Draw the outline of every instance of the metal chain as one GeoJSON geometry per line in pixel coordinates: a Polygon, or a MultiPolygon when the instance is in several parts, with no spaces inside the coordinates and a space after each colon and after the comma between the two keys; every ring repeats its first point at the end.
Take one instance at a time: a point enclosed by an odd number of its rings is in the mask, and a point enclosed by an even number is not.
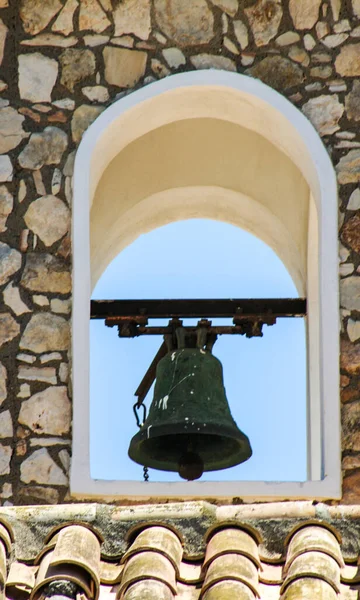
{"type": "MultiPolygon", "coordinates": [[[[144,425],[147,415],[147,410],[145,405],[141,400],[140,402],[136,402],[133,406],[133,410],[135,417],[137,426],[140,428],[144,425]],[[140,418],[139,413],[140,408],[142,408],[143,412],[142,414],[142,418],[140,418]]],[[[145,482],[149,482],[149,476],[148,467],[144,466],[143,469],[143,477],[145,482]]]]}

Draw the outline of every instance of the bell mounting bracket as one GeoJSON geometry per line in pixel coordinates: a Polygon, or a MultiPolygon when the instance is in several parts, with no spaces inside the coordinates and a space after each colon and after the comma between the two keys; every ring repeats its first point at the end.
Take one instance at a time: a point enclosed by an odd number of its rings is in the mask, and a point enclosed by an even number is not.
{"type": "Polygon", "coordinates": [[[281,298],[279,299],[196,299],[152,300],[91,300],[90,319],[103,319],[108,327],[117,327],[119,338],[132,338],[144,335],[163,335],[164,340],[143,379],[135,393],[138,399],[137,406],[141,405],[155,378],[157,363],[171,350],[182,347],[187,339],[186,346],[205,347],[210,352],[219,334],[239,334],[248,337],[261,337],[264,324],[270,326],[276,323],[277,318],[306,316],[306,298],[289,299],[281,298]],[[232,325],[213,325],[207,318],[232,318],[232,325]],[[169,324],[162,326],[149,326],[150,319],[169,319],[169,324]],[[183,326],[183,318],[199,318],[199,322],[194,326],[183,326]]]}

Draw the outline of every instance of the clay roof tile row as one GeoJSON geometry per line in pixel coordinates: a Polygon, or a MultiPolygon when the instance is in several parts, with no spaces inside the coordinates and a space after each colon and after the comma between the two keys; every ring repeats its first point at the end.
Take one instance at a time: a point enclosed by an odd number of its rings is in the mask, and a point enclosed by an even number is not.
{"type": "Polygon", "coordinates": [[[130,536],[127,550],[113,562],[101,556],[102,536],[86,524],[66,524],[53,530],[47,538],[41,552],[30,565],[11,559],[12,538],[11,528],[4,523],[0,524],[0,580],[8,600],[26,599],[33,600],[50,597],[49,586],[52,582],[69,582],[76,585],[79,600],[84,597],[90,600],[205,600],[325,600],[356,600],[360,581],[356,564],[345,564],[341,550],[339,537],[334,529],[323,523],[310,521],[301,524],[289,536],[285,561],[267,562],[260,558],[258,533],[246,525],[225,523],[209,530],[206,536],[206,552],[201,560],[191,560],[184,555],[181,535],[166,525],[145,524],[130,536]]]}

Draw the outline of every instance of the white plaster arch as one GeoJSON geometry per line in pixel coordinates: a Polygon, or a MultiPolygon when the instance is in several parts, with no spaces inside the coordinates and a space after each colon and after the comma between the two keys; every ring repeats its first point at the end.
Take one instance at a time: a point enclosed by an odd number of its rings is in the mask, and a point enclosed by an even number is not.
{"type": "MultiPolygon", "coordinates": [[[[177,169],[167,189],[141,189],[142,196],[136,196],[142,180],[135,174],[125,196],[116,190],[118,215],[116,250],[128,244],[142,232],[174,219],[200,215],[232,222],[262,237],[281,257],[301,292],[307,291],[308,302],[309,408],[309,444],[310,450],[309,481],[289,483],[233,482],[221,484],[220,494],[247,498],[296,497],[331,498],[341,495],[338,355],[337,190],[333,166],[317,133],[304,116],[282,96],[257,80],[236,73],[208,70],[174,75],[129,94],[105,110],[84,135],[75,159],[73,211],[73,458],[71,472],[71,493],[78,497],[115,498],[121,496],[213,496],[213,484],[205,482],[169,483],[115,482],[91,480],[89,454],[89,302],[91,291],[90,238],[89,215],[92,204],[95,217],[93,239],[97,245],[93,253],[93,264],[101,251],[96,231],[98,220],[110,210],[106,196],[107,174],[116,160],[125,160],[129,149],[175,123],[193,120],[194,126],[202,119],[218,120],[251,133],[258,142],[254,145],[254,157],[260,144],[260,138],[271,145],[285,166],[281,173],[280,184],[286,177],[287,168],[294,169],[293,189],[274,184],[273,193],[258,202],[256,196],[224,184],[214,185],[211,179],[190,185],[186,178],[176,181],[177,169]],[[301,202],[308,207],[300,212],[300,220],[307,224],[306,235],[294,241],[294,234],[291,215],[301,202]],[[308,186],[306,203],[303,182],[308,186]]],[[[110,262],[113,250],[110,246],[104,259],[110,262]]],[[[246,169],[239,183],[240,188],[246,177],[246,169]]]]}

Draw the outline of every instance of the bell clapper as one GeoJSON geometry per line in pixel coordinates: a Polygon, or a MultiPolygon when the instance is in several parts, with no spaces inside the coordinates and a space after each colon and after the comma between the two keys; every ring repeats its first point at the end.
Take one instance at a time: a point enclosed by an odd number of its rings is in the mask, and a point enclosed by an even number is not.
{"type": "Polygon", "coordinates": [[[191,481],[198,479],[203,475],[204,469],[204,465],[203,461],[200,456],[195,450],[193,441],[190,440],[188,444],[187,450],[182,455],[179,460],[178,467],[178,472],[181,478],[191,481]]]}

